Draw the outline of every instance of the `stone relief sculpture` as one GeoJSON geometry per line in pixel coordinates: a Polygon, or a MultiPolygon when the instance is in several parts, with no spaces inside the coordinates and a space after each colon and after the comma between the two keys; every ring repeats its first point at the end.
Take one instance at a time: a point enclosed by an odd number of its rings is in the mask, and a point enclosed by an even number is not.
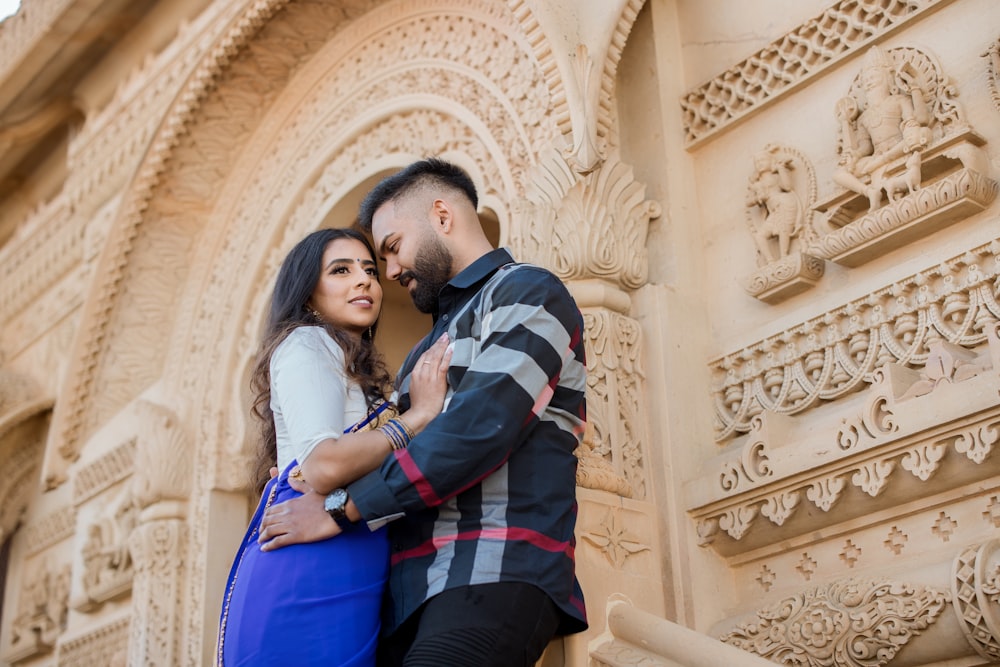
{"type": "Polygon", "coordinates": [[[896,188],[890,185],[886,172],[890,164],[900,158],[905,158],[906,168],[900,180],[908,185],[912,193],[920,184],[920,151],[928,145],[931,139],[930,123],[931,119],[925,92],[918,83],[916,73],[909,61],[895,68],[883,50],[877,46],[870,49],[860,76],[860,88],[837,102],[835,112],[840,124],[840,167],[833,178],[838,184],[867,197],[870,212],[881,206],[883,190],[888,194],[896,188]]]}
{"type": "Polygon", "coordinates": [[[873,667],[888,664],[904,646],[937,620],[948,604],[946,594],[933,588],[886,580],[848,580],[809,590],[757,612],[756,619],[742,624],[722,637],[722,641],[782,664],[807,665],[811,667],[873,667]]]}
{"type": "Polygon", "coordinates": [[[11,625],[11,644],[4,658],[11,662],[18,662],[33,656],[43,654],[52,650],[58,637],[65,628],[67,623],[70,574],[70,566],[54,567],[42,561],[26,576],[18,601],[18,611],[11,625]]]}
{"type": "Polygon", "coordinates": [[[758,253],[758,264],[776,261],[789,255],[792,241],[802,233],[805,220],[804,207],[793,179],[794,157],[785,155],[778,146],[770,146],[754,155],[754,171],[750,179],[747,203],[751,213],[749,223],[758,253]]]}
{"type": "Polygon", "coordinates": [[[846,190],[818,203],[815,208],[825,213],[830,230],[809,247],[810,254],[849,266],[858,266],[902,244],[924,236],[986,208],[997,194],[997,183],[987,177],[988,162],[981,148],[986,141],[970,127],[956,98],[958,92],[934,58],[919,49],[904,47],[887,50],[874,46],[867,52],[861,69],[846,96],[837,101],[834,112],[839,122],[838,167],[832,180],[846,190]]]}
{"type": "Polygon", "coordinates": [[[129,493],[125,493],[105,514],[89,525],[86,531],[87,538],[82,549],[84,598],[74,602],[74,607],[82,611],[93,611],[102,603],[131,590],[133,571],[133,560],[128,545],[128,537],[136,525],[138,510],[129,493]]]}
{"type": "Polygon", "coordinates": [[[749,294],[768,303],[774,303],[794,295],[814,285],[823,274],[825,264],[803,251],[814,238],[811,207],[816,195],[816,180],[811,166],[798,151],[770,143],[753,157],[754,168],[749,179],[746,201],[748,227],[756,249],[758,270],[746,280],[745,287],[749,294]]]}

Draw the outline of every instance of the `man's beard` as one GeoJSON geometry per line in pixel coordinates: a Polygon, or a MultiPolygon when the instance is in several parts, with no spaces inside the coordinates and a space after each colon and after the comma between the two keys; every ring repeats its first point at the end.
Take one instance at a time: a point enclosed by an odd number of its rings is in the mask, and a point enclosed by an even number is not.
{"type": "Polygon", "coordinates": [[[438,296],[441,289],[450,280],[453,261],[453,257],[445,245],[431,233],[419,249],[414,261],[414,269],[408,272],[410,278],[416,280],[416,285],[410,294],[412,300],[416,308],[422,313],[435,313],[438,309],[438,296]]]}

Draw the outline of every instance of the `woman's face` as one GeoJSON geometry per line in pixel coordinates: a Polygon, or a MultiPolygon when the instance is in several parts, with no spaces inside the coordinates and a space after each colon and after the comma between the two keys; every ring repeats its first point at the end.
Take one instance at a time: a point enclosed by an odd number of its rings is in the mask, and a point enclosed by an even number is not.
{"type": "Polygon", "coordinates": [[[320,314],[324,321],[358,336],[375,323],[380,312],[383,293],[377,278],[377,269],[375,261],[364,244],[357,240],[344,238],[332,241],[327,245],[323,256],[319,279],[307,305],[320,314]]]}

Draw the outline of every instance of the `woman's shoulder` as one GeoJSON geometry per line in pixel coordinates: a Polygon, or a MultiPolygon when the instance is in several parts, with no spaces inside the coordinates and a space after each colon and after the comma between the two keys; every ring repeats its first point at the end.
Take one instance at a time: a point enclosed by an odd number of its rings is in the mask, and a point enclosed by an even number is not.
{"type": "Polygon", "coordinates": [[[344,358],[343,351],[322,326],[302,326],[293,329],[275,349],[272,358],[272,362],[293,355],[303,354],[310,355],[332,355],[339,360],[344,358]]]}

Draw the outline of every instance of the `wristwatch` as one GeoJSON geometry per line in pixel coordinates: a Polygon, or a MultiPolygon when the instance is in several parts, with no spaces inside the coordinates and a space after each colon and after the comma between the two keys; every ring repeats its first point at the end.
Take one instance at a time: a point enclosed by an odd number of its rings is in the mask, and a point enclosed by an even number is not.
{"type": "Polygon", "coordinates": [[[324,504],[324,508],[342,530],[347,530],[355,524],[347,517],[346,510],[346,504],[349,498],[347,491],[343,488],[339,488],[334,490],[325,497],[324,504]]]}

